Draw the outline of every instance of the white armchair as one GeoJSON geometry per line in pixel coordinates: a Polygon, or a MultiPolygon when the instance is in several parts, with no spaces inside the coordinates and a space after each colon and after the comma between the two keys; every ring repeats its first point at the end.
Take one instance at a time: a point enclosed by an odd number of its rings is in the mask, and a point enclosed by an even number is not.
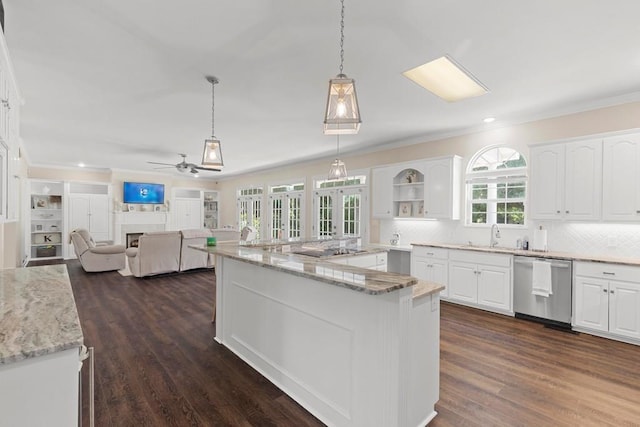
{"type": "Polygon", "coordinates": [[[123,245],[96,244],[86,229],[76,229],[70,233],[70,239],[73,244],[75,253],[85,271],[90,272],[100,272],[124,269],[126,265],[125,248],[123,245]]]}

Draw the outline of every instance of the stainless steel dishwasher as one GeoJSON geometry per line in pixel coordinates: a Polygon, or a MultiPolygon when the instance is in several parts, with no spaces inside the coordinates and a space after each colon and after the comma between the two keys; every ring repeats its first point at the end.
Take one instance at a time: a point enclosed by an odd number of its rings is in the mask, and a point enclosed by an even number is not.
{"type": "Polygon", "coordinates": [[[550,258],[540,258],[525,256],[514,256],[514,310],[516,317],[537,321],[554,326],[565,328],[571,328],[572,306],[572,261],[550,258]],[[547,297],[532,294],[533,261],[545,261],[551,263],[551,286],[552,293],[547,297]]]}

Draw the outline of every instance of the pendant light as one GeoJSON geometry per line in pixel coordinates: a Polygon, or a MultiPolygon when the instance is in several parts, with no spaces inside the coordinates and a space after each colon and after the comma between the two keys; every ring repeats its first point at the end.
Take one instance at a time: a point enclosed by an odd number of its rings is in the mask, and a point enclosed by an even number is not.
{"type": "Polygon", "coordinates": [[[335,180],[346,179],[347,175],[346,165],[339,159],[339,135],[340,134],[336,135],[337,139],[337,154],[336,158],[332,164],[331,164],[328,176],[328,180],[335,180]]]}
{"type": "Polygon", "coordinates": [[[340,59],[339,74],[334,78],[330,80],[324,124],[324,134],[357,134],[360,128],[361,120],[356,93],[355,83],[354,79],[349,78],[343,73],[344,51],[344,0],[341,0],[340,48],[340,59]]]}
{"type": "Polygon", "coordinates": [[[202,165],[206,167],[221,169],[223,166],[223,162],[221,150],[221,142],[215,137],[214,128],[214,119],[215,105],[214,101],[215,97],[214,92],[215,85],[220,82],[215,76],[206,76],[206,80],[212,85],[212,126],[211,139],[205,139],[203,156],[202,161],[202,165]]]}

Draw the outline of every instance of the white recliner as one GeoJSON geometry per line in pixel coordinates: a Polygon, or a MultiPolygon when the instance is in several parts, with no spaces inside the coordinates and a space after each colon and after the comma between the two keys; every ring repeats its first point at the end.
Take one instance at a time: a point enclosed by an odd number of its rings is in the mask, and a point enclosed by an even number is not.
{"type": "Polygon", "coordinates": [[[183,271],[200,268],[209,268],[213,267],[212,256],[206,252],[201,251],[188,247],[191,245],[205,246],[208,237],[213,237],[212,233],[210,229],[190,229],[188,230],[181,230],[182,240],[180,263],[180,271],[183,271]]]}
{"type": "Polygon", "coordinates": [[[138,239],[138,247],[126,248],[126,254],[130,270],[133,276],[140,277],[172,272],[176,272],[180,270],[181,235],[179,231],[161,231],[157,232],[146,232],[138,239]]]}
{"type": "Polygon", "coordinates": [[[125,248],[123,245],[113,245],[96,243],[92,238],[86,229],[76,229],[70,233],[70,239],[73,244],[75,253],[85,271],[90,272],[100,272],[124,269],[126,265],[125,248]]]}

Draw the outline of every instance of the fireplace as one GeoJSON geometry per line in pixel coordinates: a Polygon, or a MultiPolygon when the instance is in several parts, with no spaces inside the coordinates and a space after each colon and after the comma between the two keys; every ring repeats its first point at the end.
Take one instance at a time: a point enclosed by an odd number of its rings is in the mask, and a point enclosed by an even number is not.
{"type": "Polygon", "coordinates": [[[126,248],[133,247],[138,247],[138,238],[144,234],[140,232],[136,232],[134,233],[126,233],[126,248]]]}

